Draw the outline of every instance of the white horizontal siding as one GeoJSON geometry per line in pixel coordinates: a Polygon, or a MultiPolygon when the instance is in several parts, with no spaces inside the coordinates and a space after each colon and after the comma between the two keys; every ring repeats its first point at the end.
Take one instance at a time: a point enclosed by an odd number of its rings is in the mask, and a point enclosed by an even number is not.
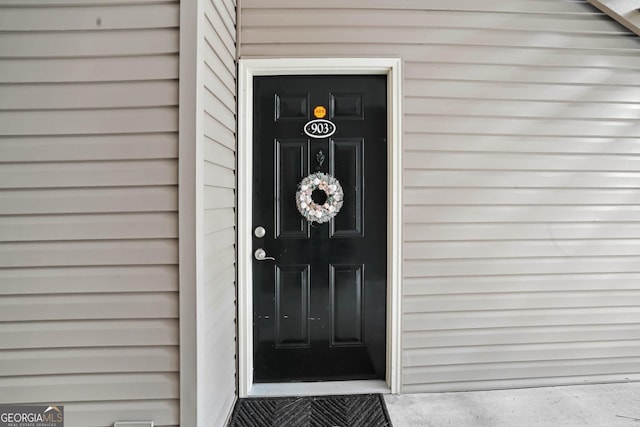
{"type": "MultiPolygon", "coordinates": [[[[1,2],[0,25],[6,31],[50,31],[89,30],[144,29],[173,28],[178,26],[179,5],[174,2],[168,2],[164,4],[143,4],[137,3],[113,5],[117,2],[98,2],[92,7],[79,7],[59,1],[54,13],[49,13],[52,11],[51,2],[41,2],[31,7],[1,7],[8,2],[1,2]]],[[[29,2],[22,2],[23,6],[29,2]]],[[[82,2],[86,5],[90,2],[82,2]]]]}
{"type": "Polygon", "coordinates": [[[175,372],[178,366],[178,355],[170,348],[153,347],[135,348],[114,348],[53,349],[40,350],[36,356],[32,350],[20,350],[5,352],[0,355],[0,375],[35,375],[91,373],[96,372],[110,373],[121,372],[175,372]]]}
{"type": "Polygon", "coordinates": [[[428,340],[437,348],[445,347],[449,348],[458,347],[462,345],[473,346],[482,346],[487,344],[498,345],[530,344],[534,343],[550,345],[554,343],[564,343],[575,340],[577,336],[582,344],[598,341],[637,340],[640,335],[637,327],[633,324],[625,325],[612,324],[610,325],[579,325],[548,327],[522,327],[487,329],[482,331],[472,329],[422,331],[408,331],[405,335],[405,342],[419,348],[421,342],[428,340]]]}
{"type": "Polygon", "coordinates": [[[12,85],[0,87],[0,110],[15,109],[21,110],[28,109],[81,109],[104,108],[122,108],[174,106],[177,95],[177,81],[173,80],[161,81],[105,83],[80,83],[72,85],[62,85],[58,83],[45,83],[12,85]]]}
{"type": "Polygon", "coordinates": [[[205,400],[203,411],[204,418],[212,425],[224,425],[231,412],[236,396],[235,281],[235,244],[236,132],[236,22],[235,3],[230,0],[209,0],[202,3],[204,41],[201,51],[202,70],[201,81],[201,107],[203,156],[202,174],[203,184],[203,220],[202,253],[204,266],[203,279],[204,342],[201,348],[206,361],[199,376],[203,383],[205,400]]]}
{"type": "Polygon", "coordinates": [[[177,310],[174,292],[154,292],[152,293],[111,293],[107,295],[94,294],[84,295],[35,295],[3,296],[0,306],[2,310],[0,321],[58,320],[84,319],[88,320],[95,319],[177,318],[177,310]]]}
{"type": "Polygon", "coordinates": [[[450,295],[467,294],[471,290],[478,294],[491,294],[503,292],[507,286],[511,286],[510,291],[514,293],[527,292],[552,292],[560,289],[564,292],[583,292],[633,290],[637,290],[637,281],[640,277],[640,273],[635,272],[625,273],[617,272],[613,273],[602,273],[596,274],[588,273],[559,274],[554,276],[533,274],[519,276],[517,282],[506,276],[477,276],[465,277],[464,282],[455,277],[405,278],[405,296],[450,295]],[[603,281],[609,284],[606,289],[602,289],[603,281]]]}
{"type": "Polygon", "coordinates": [[[137,134],[101,135],[24,136],[3,137],[0,147],[0,157],[5,162],[18,162],[93,161],[104,160],[173,159],[177,156],[177,139],[175,133],[167,132],[163,133],[149,133],[137,134]]]}
{"type": "Polygon", "coordinates": [[[55,82],[62,83],[136,81],[174,79],[178,77],[178,67],[174,53],[139,56],[80,57],[46,58],[33,57],[29,58],[0,58],[0,65],[4,71],[2,80],[12,83],[22,83],[29,84],[55,82]]]}
{"type": "Polygon", "coordinates": [[[119,133],[177,132],[177,107],[158,107],[156,108],[125,108],[74,110],[29,110],[25,111],[13,110],[7,110],[0,112],[0,127],[4,136],[64,135],[119,133]],[[37,128],[32,125],[38,123],[37,128]]]}
{"type": "MultiPolygon", "coordinates": [[[[56,320],[21,322],[4,322],[0,334],[2,341],[0,345],[3,350],[18,349],[37,349],[91,347],[117,347],[176,346],[179,342],[177,322],[172,317],[163,319],[104,319],[84,320],[80,322],[71,322],[64,320],[56,320]]],[[[34,352],[33,356],[38,358],[38,352],[34,352]]]]}
{"type": "MultiPolygon", "coordinates": [[[[396,3],[383,0],[369,0],[365,2],[347,3],[340,0],[327,0],[322,3],[322,7],[327,9],[352,10],[380,9],[390,11],[429,11],[446,10],[463,12],[472,11],[484,11],[492,13],[535,13],[580,14],[588,14],[589,10],[578,9],[571,4],[561,3],[545,0],[520,0],[516,3],[512,2],[490,1],[483,5],[478,4],[475,0],[459,0],[454,3],[443,3],[439,0],[406,0],[396,3]]],[[[244,1],[243,8],[304,10],[309,9],[316,9],[317,4],[310,2],[299,2],[295,0],[274,0],[267,2],[256,0],[244,1]]],[[[402,22],[388,21],[389,27],[392,23],[399,24],[402,22]]]]}
{"type": "Polygon", "coordinates": [[[122,5],[156,3],[175,3],[175,0],[137,0],[134,2],[130,0],[112,0],[108,1],[102,0],[2,0],[0,4],[7,6],[56,6],[56,7],[73,5],[86,6],[93,6],[109,4],[122,5]]]}
{"type": "Polygon", "coordinates": [[[27,242],[0,243],[0,267],[32,267],[55,266],[130,265],[177,264],[177,252],[175,239],[133,239],[131,240],[85,241],[27,242]]]}
{"type": "Polygon", "coordinates": [[[244,57],[399,57],[403,58],[404,112],[404,245],[403,392],[414,392],[535,386],[638,379],[640,310],[640,204],[636,192],[640,182],[638,165],[640,40],[583,1],[495,0],[486,2],[430,0],[345,2],[332,0],[319,5],[307,0],[243,1],[240,55],[244,57]]]}
{"type": "Polygon", "coordinates": [[[120,212],[132,212],[177,211],[177,188],[173,186],[151,186],[113,187],[74,188],[62,188],[40,189],[28,188],[0,190],[0,214],[87,213],[120,212]]]}
{"type": "Polygon", "coordinates": [[[407,223],[405,229],[408,235],[405,241],[408,245],[414,242],[422,242],[445,241],[452,242],[457,241],[506,242],[512,240],[530,240],[542,242],[546,242],[550,239],[573,239],[577,241],[587,239],[632,239],[640,237],[640,225],[636,222],[617,222],[614,227],[602,227],[596,222],[557,222],[553,223],[533,222],[503,223],[498,230],[493,223],[471,223],[407,223]]]}
{"type": "Polygon", "coordinates": [[[4,283],[0,291],[1,295],[23,295],[56,293],[60,294],[120,292],[176,292],[177,269],[175,265],[133,266],[102,266],[91,266],[81,267],[75,265],[71,267],[29,267],[13,268],[0,270],[0,279],[4,283]]]}
{"type": "MultiPolygon", "coordinates": [[[[0,380],[0,388],[3,392],[3,396],[11,396],[16,402],[27,403],[52,401],[51,393],[57,393],[57,397],[53,398],[58,402],[94,402],[94,395],[104,395],[103,401],[112,401],[119,400],[123,401],[138,400],[141,396],[145,396],[147,400],[167,400],[167,403],[178,395],[177,384],[177,373],[143,373],[129,374],[123,373],[106,375],[99,373],[97,374],[78,374],[13,377],[7,377],[0,380]],[[9,390],[13,394],[6,394],[9,390]]],[[[152,413],[146,417],[155,417],[152,413]]],[[[69,405],[73,409],[73,405],[69,405]]]]}
{"type": "Polygon", "coordinates": [[[177,53],[179,37],[176,29],[164,28],[160,29],[101,31],[47,32],[45,38],[43,33],[35,31],[27,32],[5,32],[0,47],[0,56],[19,58],[29,58],[111,56],[177,53]],[[126,44],[121,42],[127,40],[126,44]]]}
{"type": "MultiPolygon", "coordinates": [[[[626,32],[613,22],[602,19],[598,16],[582,15],[571,15],[519,13],[510,14],[506,20],[504,15],[486,11],[478,7],[464,13],[452,10],[455,4],[448,5],[446,10],[437,10],[429,7],[402,10],[402,4],[386,2],[393,10],[394,17],[402,25],[389,25],[389,11],[382,5],[371,7],[369,2],[360,5],[353,3],[344,8],[339,5],[326,9],[324,4],[305,14],[283,13],[281,8],[268,9],[271,4],[260,5],[255,2],[244,10],[242,15],[243,25],[252,28],[273,27],[273,22],[277,21],[279,31],[293,27],[317,26],[319,13],[329,26],[339,27],[346,26],[368,30],[377,29],[381,27],[410,28],[418,29],[426,27],[430,28],[493,29],[499,26],[501,30],[538,31],[543,26],[558,32],[578,32],[612,34],[622,34],[626,32]],[[357,20],[353,19],[354,14],[361,18],[357,20]]],[[[287,8],[295,8],[296,4],[289,4],[287,8]]],[[[306,4],[305,9],[314,9],[306,4]]]]}
{"type": "Polygon", "coordinates": [[[518,188],[547,188],[560,180],[563,184],[563,188],[595,188],[628,189],[636,187],[640,176],[637,172],[585,171],[539,171],[533,170],[511,171],[487,170],[475,170],[473,176],[467,175],[460,175],[455,169],[443,170],[436,170],[406,169],[405,173],[418,187],[428,183],[432,186],[447,187],[468,187],[479,181],[491,188],[501,188],[510,187],[510,178],[518,176],[518,188]]]}
{"type": "Polygon", "coordinates": [[[305,28],[272,28],[267,34],[260,29],[248,28],[242,32],[246,43],[257,44],[294,43],[301,39],[307,45],[336,43],[347,38],[351,43],[374,44],[401,44],[408,46],[428,43],[439,44],[463,44],[467,46],[517,46],[526,48],[586,49],[590,50],[609,49],[620,51],[635,49],[640,43],[632,36],[624,34],[600,34],[596,37],[589,34],[559,32],[554,34],[550,32],[544,37],[532,37],[536,32],[518,30],[472,29],[460,28],[404,27],[380,27],[373,31],[364,31],[360,28],[346,27],[333,27],[329,24],[323,31],[308,33],[305,28]]]}
{"type": "Polygon", "coordinates": [[[0,5],[0,81],[0,341],[0,392],[4,403],[63,403],[68,425],[106,427],[118,420],[152,419],[158,427],[179,425],[178,249],[177,242],[178,61],[178,1],[113,1],[91,0],[21,1],[1,0],[0,5]]]}
{"type": "Polygon", "coordinates": [[[152,212],[154,213],[138,213],[77,215],[71,214],[63,216],[53,215],[40,215],[5,217],[0,217],[0,241],[43,241],[76,240],[95,240],[130,239],[177,238],[177,226],[175,213],[152,212]]]}
{"type": "Polygon", "coordinates": [[[177,185],[176,160],[154,160],[109,161],[79,162],[63,162],[17,163],[0,165],[0,188],[43,188],[52,187],[56,188],[83,187],[99,187],[161,185],[177,185]]]}

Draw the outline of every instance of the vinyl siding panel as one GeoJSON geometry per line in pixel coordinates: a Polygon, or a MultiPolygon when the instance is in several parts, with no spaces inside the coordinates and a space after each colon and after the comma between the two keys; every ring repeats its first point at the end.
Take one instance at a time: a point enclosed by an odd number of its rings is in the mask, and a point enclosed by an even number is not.
{"type": "MultiPolygon", "coordinates": [[[[94,7],[76,7],[72,4],[61,2],[55,2],[55,13],[49,13],[52,11],[51,2],[34,2],[33,6],[28,8],[4,8],[0,23],[6,31],[45,31],[92,30],[151,29],[177,27],[179,22],[178,18],[179,6],[176,2],[168,2],[152,6],[136,3],[129,4],[113,5],[114,2],[93,2],[94,7]]],[[[92,2],[82,2],[87,5],[92,2]]],[[[10,2],[2,2],[10,5],[10,2]]]]}
{"type": "Polygon", "coordinates": [[[140,187],[105,187],[83,188],[60,188],[42,189],[24,188],[17,190],[0,190],[0,213],[4,214],[85,213],[124,212],[143,212],[148,211],[175,212],[177,208],[177,188],[173,186],[154,186],[140,187]]]}
{"type": "Polygon", "coordinates": [[[137,82],[109,83],[79,83],[69,87],[58,83],[48,84],[26,84],[0,87],[0,109],[59,109],[124,108],[170,106],[175,106],[175,99],[177,95],[177,81],[165,81],[137,82]]]}
{"type": "MultiPolygon", "coordinates": [[[[19,345],[24,349],[31,348],[40,349],[84,347],[99,346],[105,348],[113,347],[152,346],[175,346],[179,344],[177,323],[172,319],[110,319],[98,320],[84,320],[80,322],[69,322],[65,320],[34,321],[28,322],[4,322],[0,335],[3,339],[1,345],[4,350],[15,349],[19,345]]],[[[33,356],[39,356],[36,351],[33,356]]]]}
{"type": "Polygon", "coordinates": [[[139,56],[89,57],[40,58],[36,57],[30,58],[0,58],[0,64],[5,72],[2,79],[12,83],[87,82],[137,81],[171,79],[178,78],[178,64],[173,53],[139,56]]]}
{"type": "Polygon", "coordinates": [[[0,113],[0,125],[5,135],[12,136],[53,135],[102,134],[111,132],[117,133],[172,132],[177,132],[177,108],[160,107],[152,108],[111,109],[97,110],[69,110],[65,111],[55,110],[4,111],[0,113]],[[39,123],[38,127],[34,128],[33,123],[39,123]]]}
{"type": "Polygon", "coordinates": [[[115,214],[109,215],[100,214],[88,215],[68,215],[62,216],[48,215],[9,217],[0,218],[0,239],[4,241],[51,241],[67,239],[72,240],[101,240],[133,238],[137,239],[152,238],[177,238],[176,213],[156,213],[115,214]]]}
{"type": "Polygon", "coordinates": [[[201,3],[204,41],[200,50],[201,72],[202,135],[203,165],[203,261],[204,265],[203,280],[204,340],[202,349],[206,362],[202,367],[199,377],[203,384],[206,399],[203,411],[204,418],[210,425],[224,425],[232,410],[236,397],[236,280],[235,268],[236,178],[236,54],[235,3],[230,0],[206,0],[201,3]]]}
{"type": "Polygon", "coordinates": [[[104,135],[24,136],[4,137],[0,153],[0,157],[6,162],[20,162],[39,161],[43,162],[68,161],[128,160],[134,160],[142,158],[149,160],[162,159],[174,159],[177,155],[177,145],[175,135],[170,132],[159,133],[104,135]]]}
{"type": "Polygon", "coordinates": [[[21,58],[27,58],[36,57],[41,58],[66,56],[73,57],[131,55],[175,53],[178,49],[178,32],[173,29],[163,29],[127,30],[96,32],[92,31],[48,32],[44,38],[44,32],[33,31],[21,33],[17,32],[8,32],[3,35],[3,42],[0,46],[0,55],[21,58]],[[127,39],[127,44],[121,41],[127,39]]]}
{"type": "Polygon", "coordinates": [[[65,406],[67,424],[92,427],[112,426],[116,420],[152,419],[158,427],[179,425],[178,246],[177,205],[178,97],[178,1],[1,1],[0,5],[0,81],[0,341],[0,395],[5,403],[59,403],[65,406]]]}
{"type": "MultiPolygon", "coordinates": [[[[390,25],[388,10],[384,9],[384,4],[373,7],[367,2],[362,9],[359,4],[350,4],[344,9],[337,5],[330,9],[325,9],[324,6],[315,8],[304,5],[308,13],[300,14],[283,14],[281,8],[268,9],[269,5],[246,5],[242,13],[243,25],[255,29],[272,27],[276,19],[280,30],[292,27],[318,26],[318,14],[332,26],[346,26],[373,30],[380,27],[407,28],[432,28],[493,29],[497,27],[504,30],[531,31],[539,31],[541,25],[561,31],[577,31],[593,33],[610,33],[627,34],[624,30],[611,21],[603,20],[598,16],[523,13],[510,15],[507,20],[503,15],[496,13],[480,13],[453,11],[450,6],[445,10],[432,9],[425,7],[402,10],[402,4],[390,3],[396,21],[390,25]],[[354,14],[362,18],[354,22],[354,14]]],[[[296,8],[291,3],[287,8],[296,8]]],[[[483,11],[476,7],[475,12],[483,11]]]]}
{"type": "Polygon", "coordinates": [[[244,0],[241,11],[241,57],[399,57],[403,58],[404,170],[403,392],[466,390],[639,380],[639,317],[640,207],[636,190],[640,182],[638,171],[638,80],[640,39],[583,1],[565,2],[530,0],[477,2],[436,0],[324,2],[321,7],[309,1],[279,0],[270,1],[244,0]]]}

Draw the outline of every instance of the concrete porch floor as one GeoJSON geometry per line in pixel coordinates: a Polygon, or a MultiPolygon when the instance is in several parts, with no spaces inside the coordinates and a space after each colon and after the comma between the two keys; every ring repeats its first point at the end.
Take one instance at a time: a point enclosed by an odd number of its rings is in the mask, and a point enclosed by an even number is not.
{"type": "Polygon", "coordinates": [[[640,427],[640,381],[631,383],[601,384],[490,391],[396,395],[386,395],[385,398],[390,416],[394,427],[436,427],[445,426],[468,427],[558,427],[591,426],[595,427],[628,426],[640,427]]]}

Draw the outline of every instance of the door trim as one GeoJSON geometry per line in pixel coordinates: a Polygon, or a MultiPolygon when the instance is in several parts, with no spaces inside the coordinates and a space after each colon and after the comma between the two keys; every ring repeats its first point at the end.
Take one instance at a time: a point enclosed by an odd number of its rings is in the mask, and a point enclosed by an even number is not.
{"type": "MultiPolygon", "coordinates": [[[[238,210],[237,231],[238,347],[238,386],[239,398],[254,395],[253,385],[252,262],[252,193],[253,87],[253,76],[272,75],[292,75],[329,74],[336,75],[379,74],[387,76],[388,154],[387,182],[388,186],[387,215],[388,226],[387,253],[387,307],[386,384],[390,393],[399,393],[401,385],[402,281],[402,189],[401,60],[397,58],[290,58],[286,59],[239,59],[238,80],[238,191],[237,200],[238,210]]],[[[305,383],[304,391],[295,394],[316,394],[323,383],[305,383]]],[[[273,385],[272,390],[282,390],[282,394],[286,394],[286,387],[273,385]]],[[[344,387],[352,382],[343,382],[344,387]]],[[[378,387],[373,392],[381,392],[378,387]]]]}

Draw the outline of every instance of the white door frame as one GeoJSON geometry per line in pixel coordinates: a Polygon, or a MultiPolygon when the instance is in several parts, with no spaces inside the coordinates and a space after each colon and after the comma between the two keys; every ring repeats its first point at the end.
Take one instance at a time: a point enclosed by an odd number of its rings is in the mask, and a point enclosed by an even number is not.
{"type": "Polygon", "coordinates": [[[388,146],[388,182],[387,218],[388,222],[387,277],[387,308],[386,383],[382,391],[400,393],[401,374],[402,220],[402,195],[401,60],[396,58],[288,58],[284,59],[240,59],[238,74],[238,219],[238,266],[238,362],[239,398],[259,394],[317,394],[359,392],[381,392],[380,388],[361,381],[313,383],[300,383],[291,387],[270,387],[271,393],[261,384],[259,393],[253,386],[252,265],[253,260],[252,233],[252,196],[253,76],[272,75],[382,74],[387,76],[388,146]]]}

